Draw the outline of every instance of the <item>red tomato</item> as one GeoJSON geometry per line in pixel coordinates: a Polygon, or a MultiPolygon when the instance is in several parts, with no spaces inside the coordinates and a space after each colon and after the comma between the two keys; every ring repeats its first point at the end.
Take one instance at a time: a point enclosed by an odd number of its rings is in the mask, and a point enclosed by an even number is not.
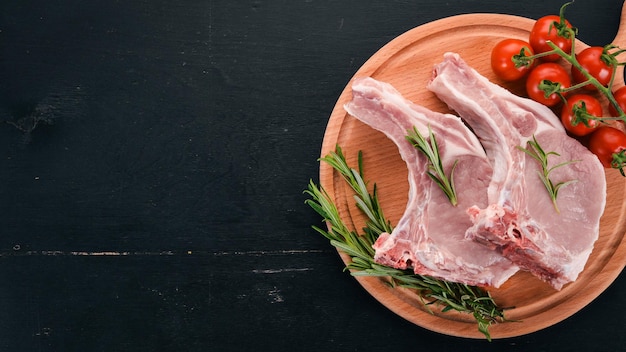
{"type": "MultiPolygon", "coordinates": [[[[608,86],[612,76],[613,71],[611,66],[604,61],[602,57],[604,51],[604,47],[590,47],[585,49],[576,55],[576,58],[580,65],[586,70],[597,80],[604,86],[608,86]]],[[[571,70],[573,81],[577,84],[587,81],[587,77],[579,70],[576,67],[572,66],[571,70]]],[[[584,88],[591,91],[597,90],[597,88],[591,84],[587,84],[584,88]]]]}
{"type": "Polygon", "coordinates": [[[600,124],[598,120],[588,120],[589,127],[587,127],[583,121],[576,121],[577,114],[585,113],[597,117],[601,117],[603,112],[601,102],[594,97],[584,94],[576,94],[568,97],[567,102],[563,107],[561,114],[561,120],[566,130],[576,136],[583,136],[589,134],[594,131],[600,124]]]}
{"type": "Polygon", "coordinates": [[[612,167],[621,169],[624,164],[624,154],[626,150],[626,135],[620,130],[607,126],[598,128],[591,136],[589,143],[589,148],[599,159],[604,167],[612,167]]]}
{"type": "MultiPolygon", "coordinates": [[[[613,92],[613,95],[621,109],[625,112],[626,112],[626,86],[624,86],[613,92]]],[[[620,115],[612,104],[609,104],[609,111],[611,115],[612,116],[616,117],[620,116],[620,115]]]]}
{"type": "Polygon", "coordinates": [[[526,82],[526,92],[530,98],[547,106],[551,107],[556,105],[563,100],[561,98],[557,93],[552,93],[547,96],[541,86],[551,82],[559,86],[553,88],[569,88],[571,85],[571,80],[569,75],[565,68],[558,64],[554,63],[542,63],[531,70],[526,82]]]}
{"type": "MultiPolygon", "coordinates": [[[[568,30],[572,28],[570,23],[565,19],[562,25],[560,16],[554,15],[549,15],[541,18],[536,21],[531,30],[529,38],[529,42],[535,54],[543,53],[554,50],[547,44],[548,40],[567,53],[571,52],[572,41],[573,37],[568,30]]],[[[539,58],[543,61],[556,61],[561,57],[557,54],[552,54],[539,58]]]]}
{"type": "Polygon", "coordinates": [[[491,57],[491,66],[496,76],[505,81],[514,81],[520,79],[529,72],[532,65],[532,59],[525,64],[521,60],[518,65],[516,61],[522,51],[524,56],[532,56],[533,54],[529,44],[523,40],[515,39],[504,39],[496,44],[492,50],[491,57]]]}

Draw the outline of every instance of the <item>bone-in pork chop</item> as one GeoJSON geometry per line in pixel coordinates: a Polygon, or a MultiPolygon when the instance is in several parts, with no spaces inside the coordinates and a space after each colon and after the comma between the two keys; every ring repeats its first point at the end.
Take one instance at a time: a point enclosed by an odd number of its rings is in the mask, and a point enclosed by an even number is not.
{"type": "Polygon", "coordinates": [[[349,113],[371,127],[382,132],[395,143],[408,168],[409,195],[406,210],[391,234],[383,233],[375,244],[375,260],[379,263],[402,269],[412,267],[415,273],[466,284],[498,287],[517,271],[518,267],[500,254],[465,237],[465,231],[473,224],[465,211],[470,206],[483,207],[487,206],[487,189],[493,172],[488,159],[478,140],[457,116],[438,113],[412,103],[401,96],[399,92],[390,85],[370,78],[359,78],[352,83],[353,99],[345,107],[349,113]],[[410,143],[405,137],[415,126],[422,136],[428,138],[428,126],[432,130],[438,143],[445,170],[449,171],[453,163],[457,161],[454,178],[459,204],[453,207],[443,192],[427,175],[427,158],[410,143]]]}
{"type": "Polygon", "coordinates": [[[536,102],[515,95],[488,80],[470,67],[457,54],[446,53],[442,63],[437,65],[428,88],[466,121],[477,135],[485,149],[493,168],[488,194],[488,206],[477,206],[469,209],[473,224],[468,230],[466,236],[495,250],[557,289],[561,289],[564,284],[575,280],[583,269],[599,233],[599,220],[604,210],[606,199],[606,185],[603,168],[598,159],[586,148],[574,139],[567,136],[557,118],[550,109],[536,102]],[[569,161],[578,160],[556,169],[549,175],[554,184],[563,181],[575,181],[559,190],[557,201],[559,212],[553,205],[546,189],[537,173],[541,169],[536,161],[517,147],[526,147],[533,135],[544,150],[558,152],[560,156],[549,156],[549,166],[569,161]]]}

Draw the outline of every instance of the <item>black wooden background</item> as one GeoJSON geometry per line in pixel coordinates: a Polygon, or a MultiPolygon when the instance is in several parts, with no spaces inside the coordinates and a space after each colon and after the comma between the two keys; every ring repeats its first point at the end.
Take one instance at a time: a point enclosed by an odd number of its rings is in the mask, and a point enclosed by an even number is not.
{"type": "MultiPolygon", "coordinates": [[[[592,304],[558,325],[530,335],[491,342],[455,338],[434,333],[407,322],[380,305],[345,272],[335,250],[309,227],[321,220],[304,203],[303,191],[310,179],[317,180],[320,147],[328,117],[341,90],[364,61],[389,40],[418,25],[450,15],[475,12],[506,13],[534,18],[557,12],[563,1],[353,1],[99,0],[88,1],[29,0],[0,3],[0,120],[0,191],[0,351],[379,351],[383,350],[494,351],[619,351],[626,345],[626,281],[623,275],[592,304]]],[[[595,46],[610,43],[618,28],[621,0],[580,0],[568,9],[568,17],[580,30],[580,39],[595,46]]]]}

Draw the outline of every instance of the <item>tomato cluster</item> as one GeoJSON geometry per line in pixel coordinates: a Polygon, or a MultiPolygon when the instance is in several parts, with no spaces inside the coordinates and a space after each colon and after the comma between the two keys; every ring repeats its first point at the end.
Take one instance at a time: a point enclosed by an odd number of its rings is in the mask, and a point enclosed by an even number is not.
{"type": "Polygon", "coordinates": [[[626,152],[626,135],[623,123],[626,119],[626,86],[611,93],[610,88],[617,63],[616,54],[608,51],[617,47],[610,45],[605,47],[593,46],[574,54],[573,49],[576,34],[576,30],[563,16],[565,5],[559,15],[550,15],[542,17],[535,22],[527,41],[519,39],[504,39],[495,45],[491,54],[491,66],[497,77],[504,81],[517,81],[525,78],[525,86],[528,97],[553,109],[559,115],[565,128],[569,133],[585,142],[593,153],[597,155],[605,167],[613,167],[622,170],[626,152]],[[609,103],[606,109],[616,122],[609,125],[599,98],[602,94],[612,96],[619,109],[609,103]]]}

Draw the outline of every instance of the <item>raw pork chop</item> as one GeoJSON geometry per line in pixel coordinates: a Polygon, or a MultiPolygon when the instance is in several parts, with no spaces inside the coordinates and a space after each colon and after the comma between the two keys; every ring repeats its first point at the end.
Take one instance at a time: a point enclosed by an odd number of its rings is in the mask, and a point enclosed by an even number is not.
{"type": "Polygon", "coordinates": [[[391,85],[368,78],[355,79],[352,86],[353,98],[345,107],[349,113],[368,125],[382,132],[397,145],[401,156],[408,166],[409,198],[405,212],[391,234],[383,233],[375,243],[375,260],[379,263],[402,269],[412,267],[415,273],[473,285],[486,285],[498,287],[519,269],[497,252],[464,238],[464,233],[472,224],[466,213],[466,208],[473,205],[484,207],[487,203],[487,189],[492,171],[487,158],[479,142],[458,117],[437,113],[416,105],[405,99],[391,85]],[[437,139],[445,171],[450,169],[454,161],[458,160],[454,176],[459,204],[455,207],[427,174],[427,158],[404,137],[415,126],[423,136],[428,137],[428,125],[437,139]]]}
{"type": "Polygon", "coordinates": [[[603,212],[606,198],[606,184],[602,165],[596,157],[577,141],[566,135],[556,116],[546,107],[531,100],[519,97],[490,82],[466,64],[457,54],[446,53],[443,62],[436,66],[429,88],[464,119],[476,133],[484,146],[494,170],[488,193],[489,205],[485,207],[473,207],[468,211],[473,220],[473,226],[467,230],[466,236],[489,247],[497,250],[522,268],[529,271],[558,290],[565,284],[575,280],[583,269],[599,233],[599,220],[603,212]],[[560,153],[559,157],[549,156],[549,166],[572,160],[580,161],[555,169],[549,176],[554,183],[571,180],[576,181],[560,189],[557,200],[560,213],[556,211],[546,190],[537,173],[540,169],[538,162],[518,149],[518,145],[525,148],[534,135],[545,152],[553,151],[560,153]]]}

